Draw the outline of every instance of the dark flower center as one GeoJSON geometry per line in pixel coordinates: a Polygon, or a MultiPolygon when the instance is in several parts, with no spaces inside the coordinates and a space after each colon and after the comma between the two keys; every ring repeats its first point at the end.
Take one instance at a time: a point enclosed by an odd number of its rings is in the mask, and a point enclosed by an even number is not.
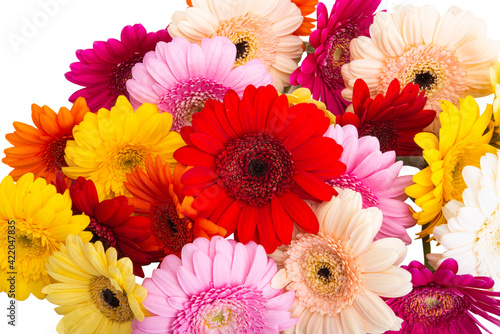
{"type": "Polygon", "coordinates": [[[126,81],[132,78],[132,67],[143,60],[143,56],[138,54],[134,54],[124,61],[119,63],[113,67],[110,74],[108,83],[107,88],[112,91],[115,96],[125,95],[128,99],[129,95],[126,87],[126,81]]]}
{"type": "Polygon", "coordinates": [[[154,203],[151,210],[153,212],[152,219],[154,226],[153,232],[162,243],[165,248],[167,248],[166,253],[179,254],[184,245],[193,241],[194,237],[192,226],[192,222],[186,218],[180,218],[174,205],[169,203],[154,203]]]}
{"type": "Polygon", "coordinates": [[[248,54],[250,50],[250,46],[247,40],[240,40],[239,42],[235,43],[236,49],[237,51],[235,61],[244,61],[248,55],[248,54]]]}
{"type": "Polygon", "coordinates": [[[116,237],[114,233],[110,227],[97,221],[94,217],[90,217],[90,223],[86,229],[88,231],[92,232],[93,236],[91,242],[95,243],[97,241],[101,241],[105,249],[112,247],[117,248],[117,252],[118,250],[117,245],[117,241],[116,237]]]}
{"type": "Polygon", "coordinates": [[[230,196],[251,205],[260,206],[269,202],[275,195],[279,195],[290,190],[294,183],[292,178],[295,173],[295,165],[289,150],[282,144],[282,140],[265,133],[249,134],[242,139],[236,139],[230,142],[226,148],[218,157],[218,173],[220,177],[220,184],[230,196]]]}
{"type": "Polygon", "coordinates": [[[332,89],[339,89],[344,88],[344,84],[341,73],[341,67],[345,64],[350,62],[350,53],[349,49],[350,41],[357,36],[358,32],[356,27],[352,26],[348,26],[343,29],[338,30],[328,37],[325,43],[326,56],[319,66],[320,70],[319,73],[325,83],[332,89]]]}
{"type": "Polygon", "coordinates": [[[437,77],[434,73],[427,71],[420,71],[416,72],[412,82],[419,85],[419,89],[422,90],[429,90],[433,89],[437,81],[437,77]]]}
{"type": "Polygon", "coordinates": [[[43,154],[42,158],[44,164],[50,172],[55,172],[60,171],[62,167],[66,167],[68,166],[64,158],[64,153],[66,146],[67,141],[73,139],[73,135],[65,135],[58,138],[56,138],[46,145],[42,153],[43,154]]]}
{"type": "Polygon", "coordinates": [[[379,140],[380,144],[380,150],[383,152],[394,150],[397,150],[399,147],[399,143],[398,139],[399,135],[397,129],[392,121],[380,121],[382,122],[364,123],[359,130],[359,137],[366,136],[371,136],[375,137],[379,140]]]}
{"type": "Polygon", "coordinates": [[[318,277],[326,282],[328,282],[330,279],[332,275],[329,268],[327,267],[321,267],[317,272],[318,277]]]}
{"type": "Polygon", "coordinates": [[[401,317],[410,324],[421,324],[425,329],[434,328],[447,328],[451,322],[456,321],[465,314],[470,307],[468,303],[465,299],[454,293],[446,290],[442,286],[435,284],[421,287],[415,287],[412,292],[403,298],[399,299],[396,306],[397,310],[397,315],[401,317]]]}
{"type": "Polygon", "coordinates": [[[115,308],[119,306],[120,304],[120,302],[114,293],[110,290],[106,288],[102,290],[102,299],[105,303],[111,307],[115,308]]]}

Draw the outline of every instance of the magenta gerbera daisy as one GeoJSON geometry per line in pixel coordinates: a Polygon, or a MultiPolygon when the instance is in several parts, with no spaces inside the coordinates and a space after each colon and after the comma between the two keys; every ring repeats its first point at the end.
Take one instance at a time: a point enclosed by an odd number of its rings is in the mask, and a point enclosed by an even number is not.
{"type": "Polygon", "coordinates": [[[500,327],[500,320],[494,316],[500,317],[500,299],[494,297],[500,297],[500,292],[489,291],[494,285],[494,280],[488,277],[467,275],[457,275],[459,266],[454,259],[446,259],[437,270],[433,273],[418,261],[413,261],[407,266],[401,266],[411,273],[412,277],[413,290],[406,296],[388,299],[387,303],[399,317],[404,320],[401,330],[386,333],[439,334],[481,334],[480,327],[491,334],[475,317],[480,316],[500,327]]]}
{"type": "Polygon", "coordinates": [[[376,207],[383,212],[383,223],[375,239],[390,237],[399,238],[407,244],[411,244],[411,239],[407,234],[406,229],[415,225],[416,221],[412,216],[408,204],[403,202],[407,197],[404,188],[412,184],[412,176],[398,176],[403,166],[403,161],[395,161],[396,156],[394,151],[381,152],[379,142],[376,137],[366,136],[359,138],[357,129],[351,125],[346,125],[342,127],[338,125],[331,125],[325,136],[332,138],[344,148],[340,159],[346,166],[346,172],[339,177],[328,182],[333,186],[351,189],[360,193],[363,200],[363,208],[376,207]]]}
{"type": "Polygon", "coordinates": [[[323,181],[343,175],[346,166],[338,160],[343,148],[330,138],[322,137],[331,122],[314,104],[301,103],[290,107],[286,95],[278,96],[277,89],[270,85],[265,87],[247,86],[241,100],[232,89],[225,95],[223,103],[209,100],[201,111],[193,116],[192,126],[183,128],[180,133],[188,145],[174,152],[175,159],[186,165],[195,166],[183,175],[184,195],[196,197],[193,203],[193,208],[227,231],[227,237],[235,231],[235,238],[244,243],[253,240],[263,245],[268,253],[273,252],[279,245],[290,243],[294,221],[307,233],[318,233],[318,221],[310,208],[302,199],[330,200],[335,191],[323,181]]]}
{"type": "Polygon", "coordinates": [[[142,305],[153,315],[140,322],[135,319],[132,324],[133,333],[175,333],[231,334],[278,333],[296,324],[296,319],[291,319],[289,310],[294,300],[294,293],[272,288],[270,284],[271,279],[278,272],[274,260],[268,258],[263,247],[251,242],[246,245],[217,236],[210,241],[204,238],[199,238],[183,247],[181,259],[174,255],[167,256],[162,262],[159,269],[154,270],[151,278],[145,278],[143,285],[149,293],[142,305]]]}
{"type": "Polygon", "coordinates": [[[127,82],[127,88],[133,105],[138,107],[143,103],[151,103],[156,105],[161,112],[168,112],[172,114],[173,120],[172,130],[177,131],[187,125],[191,125],[192,115],[203,108],[206,100],[211,99],[222,101],[224,95],[228,89],[233,89],[241,97],[246,86],[250,84],[258,87],[271,84],[273,79],[262,62],[257,59],[252,60],[237,68],[233,69],[234,62],[237,52],[236,46],[225,37],[216,37],[203,39],[200,46],[177,36],[169,43],[158,42],[155,52],[151,52],[144,56],[143,62],[135,65],[132,69],[133,78],[127,82]]]}
{"type": "Polygon", "coordinates": [[[92,49],[77,50],[76,55],[79,61],[70,65],[71,71],[65,74],[67,80],[75,84],[86,87],[73,93],[69,99],[73,103],[80,95],[86,99],[89,109],[94,112],[101,108],[109,109],[114,106],[118,96],[122,95],[129,96],[125,86],[127,80],[132,77],[131,70],[134,65],[142,60],[147,52],[153,50],[159,41],[168,42],[172,40],[166,29],[155,32],[147,33],[146,29],[139,23],[132,26],[125,26],[121,33],[121,40],[111,38],[106,41],[95,41],[92,49]]]}
{"type": "Polygon", "coordinates": [[[317,7],[317,29],[310,34],[309,42],[316,50],[305,58],[300,67],[293,72],[290,78],[291,85],[301,85],[312,90],[313,98],[323,101],[331,112],[336,115],[343,114],[347,105],[351,103],[341,97],[341,92],[345,87],[341,72],[341,66],[350,62],[350,41],[359,36],[369,36],[369,27],[373,20],[374,12],[381,2],[380,0],[340,0],[335,2],[330,14],[323,3],[319,3],[317,7]]]}

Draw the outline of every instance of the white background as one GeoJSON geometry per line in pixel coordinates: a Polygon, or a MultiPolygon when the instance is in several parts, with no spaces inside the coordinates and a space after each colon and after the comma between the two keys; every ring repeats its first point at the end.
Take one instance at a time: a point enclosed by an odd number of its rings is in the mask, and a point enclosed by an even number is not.
{"type": "MultiPolygon", "coordinates": [[[[12,122],[17,121],[31,124],[31,104],[46,105],[57,111],[61,106],[71,107],[67,99],[78,87],[68,82],[64,76],[72,62],[77,60],[74,54],[77,49],[91,48],[93,41],[119,37],[121,29],[128,24],[142,23],[149,32],[165,28],[170,22],[171,16],[175,10],[184,10],[186,6],[184,0],[150,0],[140,1],[126,0],[114,1],[92,0],[31,0],[13,1],[3,0],[0,9],[0,158],[4,158],[3,149],[11,145],[5,140],[5,134],[13,132],[12,122]],[[34,23],[35,29],[26,28],[34,23]]],[[[55,334],[56,325],[60,318],[53,310],[54,305],[45,300],[39,300],[32,296],[26,301],[17,303],[17,324],[15,328],[7,325],[7,308],[9,301],[5,293],[0,293],[0,333],[18,333],[55,334]]],[[[457,1],[441,0],[437,5],[441,12],[453,5],[472,10],[475,15],[488,21],[488,36],[492,39],[500,40],[500,23],[499,16],[500,4],[496,1],[479,0],[473,1],[457,1]]],[[[406,263],[414,259],[422,260],[421,241],[415,241],[409,248],[406,263]]],[[[389,9],[393,4],[410,3],[418,5],[432,3],[429,1],[383,0],[381,9],[389,9]]],[[[9,173],[10,168],[0,163],[0,179],[9,173]]],[[[145,270],[148,277],[156,265],[151,265],[145,270]]],[[[328,0],[324,2],[330,10],[334,1],[328,0]]],[[[409,231],[411,236],[418,231],[419,226],[409,231]]],[[[499,329],[490,327],[493,333],[500,333],[499,329]]],[[[492,99],[483,99],[483,104],[492,99]]]]}

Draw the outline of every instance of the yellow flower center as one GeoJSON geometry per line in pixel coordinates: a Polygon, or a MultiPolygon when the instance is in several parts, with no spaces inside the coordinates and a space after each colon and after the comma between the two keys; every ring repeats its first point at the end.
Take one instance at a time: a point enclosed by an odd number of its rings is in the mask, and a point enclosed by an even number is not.
{"type": "Polygon", "coordinates": [[[237,52],[234,67],[240,66],[253,59],[258,59],[262,61],[268,70],[270,69],[275,60],[275,55],[278,45],[278,39],[273,33],[270,21],[266,18],[249,13],[244,16],[237,17],[227,21],[221,22],[210,37],[217,36],[222,36],[227,38],[236,46],[237,52]]]}
{"type": "Polygon", "coordinates": [[[126,293],[124,293],[115,289],[108,278],[103,276],[100,276],[93,279],[90,285],[90,291],[92,299],[96,307],[110,320],[116,322],[126,322],[134,320],[134,315],[129,305],[126,293]]]}
{"type": "Polygon", "coordinates": [[[211,313],[207,314],[204,321],[206,326],[211,329],[216,329],[221,328],[226,326],[230,323],[231,317],[231,311],[232,310],[224,308],[226,309],[215,310],[211,313]]]}
{"type": "Polygon", "coordinates": [[[144,166],[145,156],[146,158],[146,153],[141,148],[132,146],[127,146],[117,151],[116,151],[112,159],[114,163],[115,168],[123,171],[128,173],[132,168],[134,171],[137,166],[141,167],[144,166]]]}

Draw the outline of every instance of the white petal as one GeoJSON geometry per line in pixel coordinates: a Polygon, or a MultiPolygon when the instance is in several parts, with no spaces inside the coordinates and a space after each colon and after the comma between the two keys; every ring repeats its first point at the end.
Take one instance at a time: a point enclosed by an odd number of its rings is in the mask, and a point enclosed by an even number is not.
{"type": "Polygon", "coordinates": [[[272,279],[271,282],[271,286],[276,289],[282,289],[288,285],[291,282],[287,277],[285,268],[281,268],[275,275],[272,279]]]}
{"type": "Polygon", "coordinates": [[[477,239],[477,235],[475,233],[467,232],[459,232],[457,233],[450,233],[445,235],[440,239],[440,243],[447,249],[452,249],[460,247],[474,243],[477,239]]]}
{"type": "Polygon", "coordinates": [[[369,249],[369,250],[381,248],[387,248],[392,249],[396,251],[398,256],[396,260],[393,264],[394,265],[398,265],[405,259],[407,252],[407,248],[404,243],[400,239],[396,238],[384,238],[373,242],[369,249]]]}
{"type": "Polygon", "coordinates": [[[451,199],[448,203],[447,203],[443,206],[442,210],[446,220],[448,220],[453,217],[456,217],[460,208],[464,207],[464,204],[456,200],[451,199]]]}
{"type": "Polygon", "coordinates": [[[363,321],[365,332],[376,333],[382,333],[389,330],[399,330],[401,327],[400,323],[392,310],[380,297],[373,293],[367,291],[364,295],[359,294],[353,305],[355,307],[363,321]]]}
{"type": "Polygon", "coordinates": [[[372,291],[378,295],[383,297],[394,298],[406,295],[407,294],[412,291],[411,274],[403,268],[393,266],[388,269],[377,273],[371,273],[363,274],[363,286],[370,291],[372,291]]]}
{"type": "Polygon", "coordinates": [[[408,45],[422,44],[423,40],[422,33],[422,28],[420,18],[416,12],[412,12],[406,16],[403,25],[403,34],[405,42],[408,45]]]}
{"type": "MultiPolygon", "coordinates": [[[[478,198],[479,204],[484,215],[488,217],[489,216],[494,212],[497,207],[498,200],[496,194],[492,191],[488,189],[481,189],[478,194],[478,198]]],[[[478,221],[481,217],[477,217],[478,221]]]]}
{"type": "Polygon", "coordinates": [[[341,310],[340,315],[342,326],[344,333],[355,334],[365,334],[365,331],[363,329],[362,324],[359,318],[358,312],[356,310],[353,306],[348,306],[341,310]]]}
{"type": "Polygon", "coordinates": [[[435,30],[437,24],[440,19],[440,15],[438,11],[434,6],[430,5],[424,5],[420,10],[420,16],[422,31],[422,36],[425,44],[432,44],[433,42],[435,30]]]}
{"type": "Polygon", "coordinates": [[[384,270],[393,265],[398,258],[398,255],[395,249],[381,248],[376,249],[371,249],[366,252],[358,257],[357,259],[359,263],[364,270],[364,272],[376,272],[384,270]]]}

